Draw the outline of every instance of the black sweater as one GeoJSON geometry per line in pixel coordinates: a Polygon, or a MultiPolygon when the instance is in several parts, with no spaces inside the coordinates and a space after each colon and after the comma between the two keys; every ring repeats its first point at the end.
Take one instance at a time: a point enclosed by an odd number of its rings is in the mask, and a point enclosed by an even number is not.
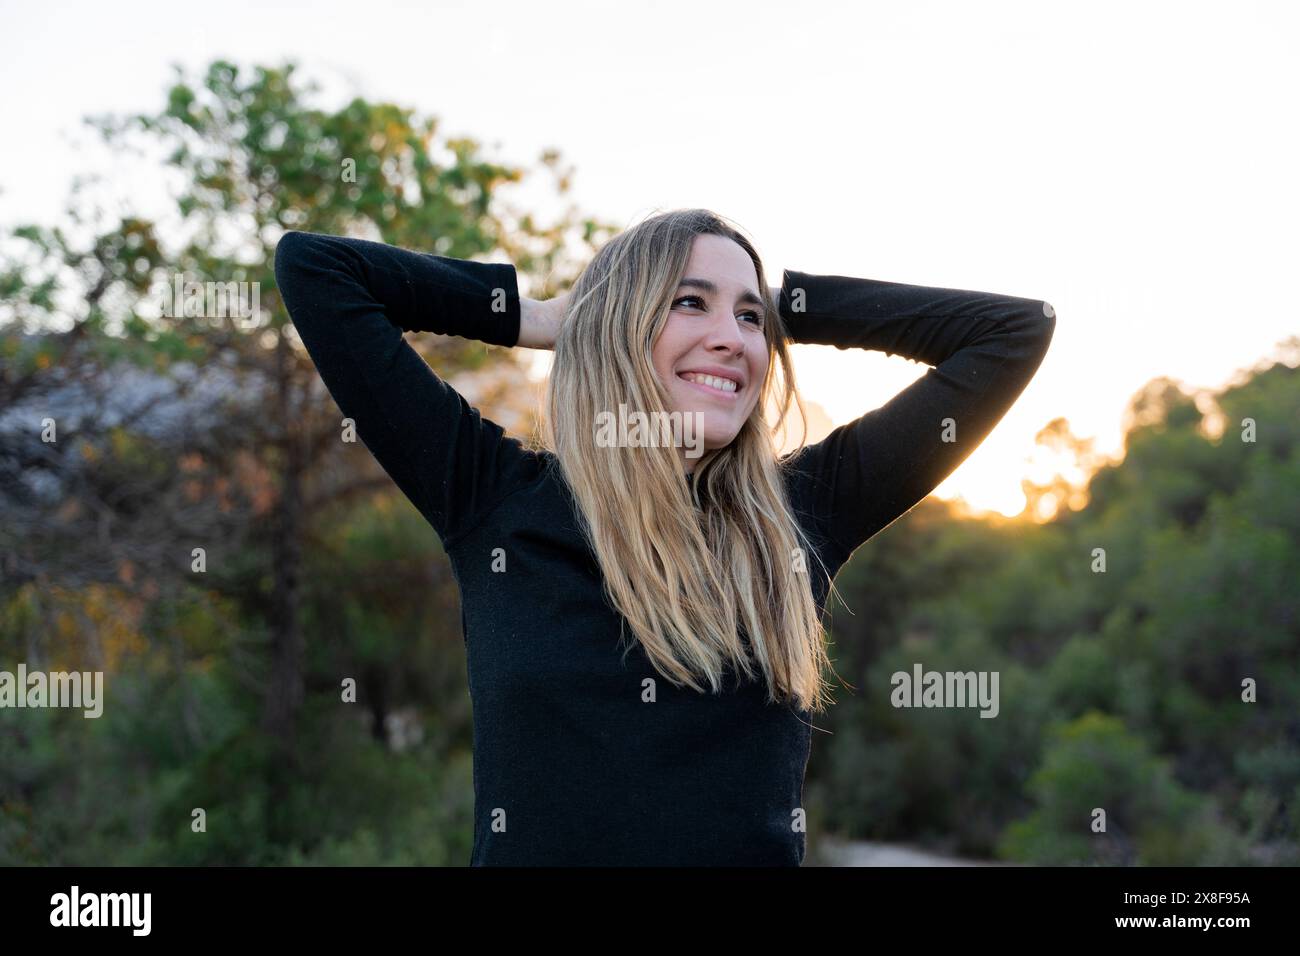
{"type": "MultiPolygon", "coordinates": [[[[578,529],[574,505],[551,454],[528,450],[441,380],[403,338],[403,330],[453,334],[503,346],[517,344],[521,309],[514,266],[437,256],[363,240],[289,231],[275,250],[275,275],[284,304],[331,394],[373,455],[440,536],[459,586],[473,716],[475,809],[472,865],[800,865],[805,854],[801,789],[811,741],[809,712],[767,703],[762,685],[748,681],[718,695],[677,689],[657,672],[636,642],[624,660],[618,615],[603,597],[599,566],[578,529]],[[644,678],[654,678],[657,700],[643,701],[644,678]],[[492,570],[503,554],[506,571],[492,570]]],[[[857,547],[912,508],[971,454],[1015,401],[1036,371],[1054,334],[1054,312],[1042,300],[786,270],[779,305],[792,342],[881,350],[935,367],[883,405],[782,460],[792,508],[832,578],[857,547]]],[[[823,609],[830,584],[817,561],[807,561],[817,608],[823,609]]]]}

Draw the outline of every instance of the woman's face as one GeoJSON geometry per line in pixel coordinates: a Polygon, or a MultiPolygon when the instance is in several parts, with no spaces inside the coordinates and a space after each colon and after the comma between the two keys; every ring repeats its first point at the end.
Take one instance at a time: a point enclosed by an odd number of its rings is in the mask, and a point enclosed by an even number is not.
{"type": "MultiPolygon", "coordinates": [[[[754,264],[743,248],[729,238],[705,233],[695,238],[681,284],[675,292],[669,318],[652,351],[653,365],[670,398],[669,411],[683,413],[694,427],[696,411],[702,416],[704,451],[725,447],[734,439],[756,405],[768,364],[768,348],[764,332],[765,312],[754,264]]],[[[698,456],[691,457],[682,449],[685,471],[693,471],[698,456]]]]}

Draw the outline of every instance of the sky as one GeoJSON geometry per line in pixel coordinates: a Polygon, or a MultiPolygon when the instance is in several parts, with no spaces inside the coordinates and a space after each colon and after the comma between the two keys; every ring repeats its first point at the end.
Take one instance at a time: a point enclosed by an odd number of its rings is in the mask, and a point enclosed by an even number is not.
{"type": "MultiPolygon", "coordinates": [[[[1035,2],[632,2],[252,3],[0,4],[0,25],[9,41],[1,66],[0,225],[61,221],[73,176],[98,172],[122,210],[160,213],[168,207],[164,179],[108,155],[81,122],[84,115],[159,110],[177,62],[194,78],[218,56],[246,66],[294,61],[324,88],[318,104],[335,107],[354,95],[398,103],[439,118],[440,134],[479,138],[493,158],[531,168],[549,147],[575,169],[570,201],[586,214],[627,226],[660,209],[704,205],[737,222],[755,241],[774,285],[784,268],[1045,299],[1057,311],[1056,337],[1038,373],[1003,421],[936,494],[1011,515],[1023,509],[1022,476],[1043,480],[1059,463],[1034,448],[1037,431],[1060,415],[1103,453],[1120,451],[1125,404],[1151,378],[1168,375],[1191,389],[1218,389],[1300,330],[1291,281],[1300,258],[1300,135],[1293,117],[1300,80],[1300,5],[1291,3],[1035,2]]],[[[838,425],[878,407],[928,368],[876,352],[798,345],[795,350],[800,390],[838,425]]],[[[559,208],[540,175],[531,198],[542,214],[559,208]]]]}

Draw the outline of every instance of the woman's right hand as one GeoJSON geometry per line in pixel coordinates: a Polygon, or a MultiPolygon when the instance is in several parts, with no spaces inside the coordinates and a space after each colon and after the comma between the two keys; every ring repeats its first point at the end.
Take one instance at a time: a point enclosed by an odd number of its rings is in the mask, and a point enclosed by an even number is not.
{"type": "Polygon", "coordinates": [[[567,291],[549,300],[538,300],[520,297],[521,316],[519,337],[516,346],[538,349],[549,350],[553,348],[568,307],[571,293],[567,291]]]}

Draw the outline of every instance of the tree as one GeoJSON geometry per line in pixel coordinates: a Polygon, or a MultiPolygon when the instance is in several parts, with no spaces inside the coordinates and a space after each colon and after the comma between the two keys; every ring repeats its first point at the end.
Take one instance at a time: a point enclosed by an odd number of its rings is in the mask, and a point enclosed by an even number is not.
{"type": "MultiPolygon", "coordinates": [[[[111,581],[125,602],[196,591],[232,604],[239,621],[265,621],[270,655],[251,659],[244,678],[260,693],[262,726],[276,746],[269,762],[283,782],[293,770],[296,716],[303,702],[303,552],[318,538],[317,519],[392,484],[359,444],[344,442],[339,416],[275,294],[272,254],[280,235],[291,229],[355,235],[456,257],[503,256],[515,264],[536,298],[555,294],[572,281],[579,261],[614,228],[568,210],[548,226],[511,205],[504,192],[527,172],[486,159],[474,138],[437,136],[438,121],[397,105],[355,99],[333,112],[307,103],[315,84],[299,88],[294,64],[242,73],[234,64],[217,60],[193,83],[180,68],[158,113],[88,119],[107,143],[123,153],[138,141],[167,150],[166,168],[180,181],[175,225],[125,217],[81,240],[70,230],[24,226],[12,234],[30,253],[0,269],[7,313],[0,316],[0,405],[15,411],[16,427],[0,437],[0,475],[47,475],[44,496],[28,480],[5,483],[5,529],[0,530],[0,600],[33,608],[37,583],[111,581]],[[169,298],[178,278],[246,293],[236,307],[210,297],[192,312],[169,298]],[[54,443],[39,442],[37,425],[56,398],[73,403],[54,443]],[[146,370],[147,387],[125,404],[106,401],[126,380],[124,366],[146,370]],[[186,413],[171,429],[140,427],[167,404],[186,413]],[[193,548],[203,547],[208,563],[202,577],[192,570],[193,548]],[[98,551],[74,546],[98,536],[98,551]],[[47,331],[61,320],[72,322],[68,331],[47,331]]],[[[485,367],[487,346],[451,338],[420,345],[441,376],[485,367]]],[[[539,158],[561,195],[572,177],[554,150],[539,158]]],[[[492,359],[522,377],[509,352],[492,359]]],[[[74,208],[69,216],[79,228],[89,219],[74,208]]]]}

